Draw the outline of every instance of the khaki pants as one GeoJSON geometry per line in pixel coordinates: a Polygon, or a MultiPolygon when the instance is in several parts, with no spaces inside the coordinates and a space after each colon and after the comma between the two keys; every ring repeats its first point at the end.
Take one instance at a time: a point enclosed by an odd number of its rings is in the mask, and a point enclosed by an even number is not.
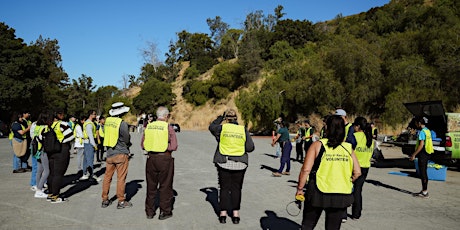
{"type": "Polygon", "coordinates": [[[127,154],[118,154],[111,157],[106,158],[106,169],[103,182],[102,189],[102,201],[110,199],[108,196],[113,175],[116,170],[117,174],[117,189],[116,193],[118,202],[125,201],[125,185],[128,168],[129,163],[127,154]]]}

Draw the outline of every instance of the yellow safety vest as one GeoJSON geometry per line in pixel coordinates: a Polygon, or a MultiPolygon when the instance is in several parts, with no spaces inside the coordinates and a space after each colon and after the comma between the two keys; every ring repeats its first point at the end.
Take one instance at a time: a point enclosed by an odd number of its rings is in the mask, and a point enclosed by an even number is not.
{"type": "Polygon", "coordinates": [[[327,146],[328,139],[320,139],[325,149],[318,169],[316,175],[316,184],[319,190],[324,193],[328,193],[351,194],[353,185],[351,179],[353,167],[353,161],[351,157],[352,147],[350,143],[343,142],[340,147],[339,145],[334,149],[327,146]]]}
{"type": "Polygon", "coordinates": [[[105,137],[104,128],[105,130],[105,125],[100,124],[99,131],[99,136],[103,138],[105,137]]]}
{"type": "Polygon", "coordinates": [[[368,148],[366,144],[367,142],[366,135],[362,132],[355,132],[354,135],[357,142],[357,145],[355,149],[355,153],[357,157],[359,164],[362,168],[369,168],[370,166],[370,159],[371,159],[374,147],[374,143],[372,140],[372,145],[368,148]]]}
{"type": "Polygon", "coordinates": [[[81,125],[77,123],[77,125],[76,123],[73,130],[73,134],[76,142],[80,143],[80,146],[83,142],[83,138],[82,137],[78,137],[77,135],[77,131],[75,130],[77,130],[77,126],[79,126],[81,125]]]}
{"type": "MultiPolygon", "coordinates": [[[[44,129],[44,132],[48,132],[48,126],[46,125],[37,125],[34,130],[33,137],[31,138],[34,138],[40,135],[44,129]]],[[[38,142],[38,150],[41,150],[42,148],[42,144],[39,140],[38,142]]]]}
{"type": "Polygon", "coordinates": [[[345,125],[345,136],[344,141],[345,141],[348,135],[349,130],[352,125],[351,123],[347,123],[349,124],[345,125]]]}
{"type": "Polygon", "coordinates": [[[53,123],[51,128],[55,131],[57,139],[62,143],[62,142],[64,138],[64,136],[62,132],[61,131],[60,127],[61,121],[57,121],[53,122],[53,123]]]}
{"type": "MultiPolygon", "coordinates": [[[[115,147],[118,141],[119,135],[119,131],[122,120],[121,118],[117,117],[109,117],[106,119],[105,126],[106,131],[105,135],[103,145],[109,147],[115,147]]],[[[102,128],[101,126],[100,130],[100,132],[102,128]]]]}
{"type": "Polygon", "coordinates": [[[232,124],[228,123],[222,125],[222,130],[220,136],[219,151],[222,155],[235,156],[240,156],[244,155],[245,151],[246,134],[244,126],[240,125],[232,124]]]}
{"type": "Polygon", "coordinates": [[[168,137],[169,133],[168,128],[168,123],[164,121],[155,121],[148,124],[144,132],[145,137],[144,138],[144,147],[146,151],[157,152],[164,152],[167,150],[168,144],[168,137]]]}
{"type": "MultiPolygon", "coordinates": [[[[14,134],[12,130],[11,129],[8,137],[9,140],[12,140],[14,136],[14,134]]],[[[21,129],[24,130],[26,129],[22,124],[18,122],[18,124],[22,125],[21,126],[21,129]]],[[[25,139],[27,138],[26,133],[25,133],[21,136],[25,139]]]]}
{"type": "MultiPolygon", "coordinates": [[[[434,153],[434,149],[432,139],[431,133],[429,129],[425,127],[419,132],[424,132],[426,137],[424,142],[424,146],[425,150],[428,154],[430,154],[434,153]]],[[[417,138],[416,146],[415,149],[417,149],[419,145],[420,140],[417,138]]]]}
{"type": "Polygon", "coordinates": [[[305,140],[306,142],[310,141],[311,138],[307,138],[312,135],[311,132],[312,128],[311,127],[307,129],[305,134],[306,138],[305,140]]]}
{"type": "Polygon", "coordinates": [[[95,122],[89,121],[91,120],[86,120],[83,125],[83,129],[84,139],[88,139],[89,137],[86,130],[87,125],[92,125],[93,137],[96,138],[96,127],[94,123],[95,122]]]}

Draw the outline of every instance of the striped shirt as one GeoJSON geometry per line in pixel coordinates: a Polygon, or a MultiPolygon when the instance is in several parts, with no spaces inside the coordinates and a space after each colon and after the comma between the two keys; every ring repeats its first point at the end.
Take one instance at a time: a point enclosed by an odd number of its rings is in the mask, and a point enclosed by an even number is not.
{"type": "Polygon", "coordinates": [[[73,132],[67,122],[60,122],[60,130],[63,134],[64,136],[62,143],[67,143],[71,141],[75,138],[73,134],[73,132]]]}

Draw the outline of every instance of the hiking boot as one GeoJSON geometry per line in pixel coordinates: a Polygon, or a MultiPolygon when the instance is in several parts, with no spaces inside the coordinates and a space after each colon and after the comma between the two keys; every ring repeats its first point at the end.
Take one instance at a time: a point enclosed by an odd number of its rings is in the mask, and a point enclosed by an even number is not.
{"type": "Polygon", "coordinates": [[[47,201],[51,201],[53,197],[53,195],[52,194],[48,194],[46,199],[47,201]]]}
{"type": "Polygon", "coordinates": [[[282,174],[278,172],[274,172],[271,174],[275,177],[281,177],[282,175],[282,174]]]}
{"type": "Polygon", "coordinates": [[[132,207],[132,203],[129,203],[131,202],[124,200],[126,201],[118,202],[117,209],[122,209],[132,207]]]}
{"type": "Polygon", "coordinates": [[[427,198],[429,198],[429,196],[428,192],[424,193],[422,190],[421,192],[417,193],[414,194],[414,197],[427,198]]]}
{"type": "Polygon", "coordinates": [[[108,207],[112,202],[109,200],[105,200],[101,202],[103,203],[102,204],[101,207],[104,208],[108,207]]]}

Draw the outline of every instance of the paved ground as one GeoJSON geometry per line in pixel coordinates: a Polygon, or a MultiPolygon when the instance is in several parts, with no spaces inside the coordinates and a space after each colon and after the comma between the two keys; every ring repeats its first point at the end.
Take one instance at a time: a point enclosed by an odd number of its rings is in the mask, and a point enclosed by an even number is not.
{"type": "MultiPolygon", "coordinates": [[[[101,184],[91,184],[87,182],[71,183],[75,180],[76,160],[72,159],[66,175],[66,183],[62,191],[69,196],[69,202],[60,204],[52,204],[42,199],[35,199],[29,187],[30,173],[12,174],[12,151],[7,138],[0,139],[0,194],[2,198],[0,205],[0,229],[162,229],[299,229],[302,215],[292,216],[288,214],[287,209],[294,214],[298,209],[292,204],[285,208],[294,198],[295,188],[301,164],[293,161],[291,175],[277,178],[271,177],[271,172],[279,167],[279,160],[274,159],[274,149],[269,144],[271,139],[255,137],[256,151],[250,155],[249,166],[244,183],[240,225],[234,225],[230,222],[224,225],[217,222],[217,173],[211,161],[216,144],[214,139],[208,132],[190,131],[178,132],[179,150],[174,153],[176,165],[174,187],[176,194],[172,218],[161,221],[156,217],[152,220],[146,219],[144,209],[145,189],[146,185],[144,176],[145,158],[139,147],[140,134],[132,133],[133,149],[134,157],[131,159],[127,181],[127,196],[134,205],[131,209],[117,210],[114,204],[105,209],[100,208],[101,184]]],[[[342,225],[342,229],[457,229],[460,218],[460,171],[448,169],[446,182],[430,181],[429,188],[431,197],[427,199],[412,198],[411,193],[420,191],[421,186],[419,178],[414,177],[415,169],[397,148],[384,147],[383,152],[387,160],[371,168],[363,193],[364,199],[363,217],[358,221],[350,220],[342,225]],[[408,174],[408,176],[389,174],[391,172],[408,174]]],[[[103,164],[95,170],[102,178],[105,165],[103,164]]],[[[320,220],[317,229],[324,229],[324,214],[320,220]]],[[[115,190],[115,179],[112,183],[111,197],[115,190]]],[[[295,157],[294,150],[290,157],[295,157]]]]}

